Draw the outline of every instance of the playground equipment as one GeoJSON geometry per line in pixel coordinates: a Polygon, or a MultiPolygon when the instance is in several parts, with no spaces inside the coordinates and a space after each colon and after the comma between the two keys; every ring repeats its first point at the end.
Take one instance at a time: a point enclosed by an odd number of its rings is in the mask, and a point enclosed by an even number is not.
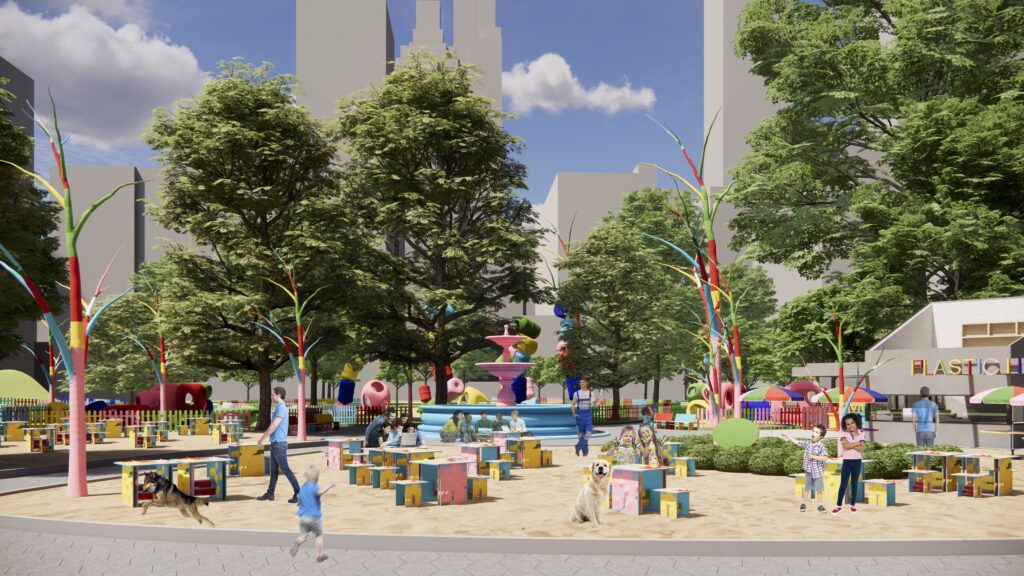
{"type": "Polygon", "coordinates": [[[358,374],[362,366],[361,362],[351,362],[344,365],[341,379],[339,383],[339,388],[337,402],[342,405],[347,405],[352,403],[354,398],[355,383],[358,379],[358,374]]]}
{"type": "Polygon", "coordinates": [[[360,396],[361,405],[373,407],[384,407],[390,404],[391,399],[389,387],[383,382],[379,380],[371,380],[363,386],[360,396]]]}
{"type": "MultiPolygon", "coordinates": [[[[164,385],[167,390],[168,398],[175,398],[166,409],[170,410],[206,410],[209,397],[204,385],[196,383],[187,383],[177,384],[168,382],[164,385]]],[[[160,410],[160,386],[156,384],[149,390],[136,393],[136,404],[144,406],[152,410],[160,410]]]]}
{"type": "Polygon", "coordinates": [[[448,401],[451,402],[456,402],[461,397],[462,397],[466,390],[466,386],[462,380],[458,378],[451,378],[447,381],[448,401]]]}
{"type": "Polygon", "coordinates": [[[451,403],[460,404],[484,404],[489,403],[489,398],[479,390],[473,387],[465,387],[465,391],[451,403]]]}

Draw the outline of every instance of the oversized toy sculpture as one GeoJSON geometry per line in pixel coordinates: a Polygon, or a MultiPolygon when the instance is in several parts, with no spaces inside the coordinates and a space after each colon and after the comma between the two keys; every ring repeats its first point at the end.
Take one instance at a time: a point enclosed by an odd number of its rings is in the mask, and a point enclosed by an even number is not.
{"type": "Polygon", "coordinates": [[[554,312],[557,317],[561,318],[559,332],[559,341],[556,347],[558,360],[561,366],[563,375],[566,376],[566,387],[570,402],[580,387],[580,378],[576,374],[576,368],[570,357],[569,342],[573,335],[576,325],[576,321],[568,315],[558,302],[554,307],[554,312]]]}
{"type": "Polygon", "coordinates": [[[353,361],[345,364],[342,373],[342,377],[339,384],[337,400],[337,404],[342,405],[347,405],[352,403],[354,399],[355,384],[358,379],[358,374],[362,367],[362,362],[358,360],[353,361]]]}

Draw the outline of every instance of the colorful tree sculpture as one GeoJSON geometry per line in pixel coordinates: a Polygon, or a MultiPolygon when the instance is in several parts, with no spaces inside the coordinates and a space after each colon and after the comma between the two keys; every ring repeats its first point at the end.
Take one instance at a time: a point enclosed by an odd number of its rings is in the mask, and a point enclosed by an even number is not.
{"type": "Polygon", "coordinates": [[[99,317],[104,309],[96,312],[88,322],[84,319],[80,269],[77,241],[87,221],[98,208],[111,199],[121,190],[137,183],[132,181],[121,185],[86,209],[76,221],[63,146],[55,105],[51,96],[55,139],[39,116],[34,114],[34,120],[47,136],[59,175],[62,191],[58,191],[42,176],[5,160],[0,160],[33,178],[47,189],[64,211],[64,223],[70,283],[69,307],[70,323],[68,343],[42,295],[14,258],[6,249],[1,250],[8,263],[0,263],[34,298],[61,353],[70,382],[69,401],[71,442],[69,452],[67,493],[69,497],[87,496],[85,425],[84,404],[87,330],[99,317]]]}

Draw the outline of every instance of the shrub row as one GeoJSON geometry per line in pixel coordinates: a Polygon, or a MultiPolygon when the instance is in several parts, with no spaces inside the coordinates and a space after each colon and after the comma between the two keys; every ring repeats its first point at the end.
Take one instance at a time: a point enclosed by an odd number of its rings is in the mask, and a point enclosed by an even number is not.
{"type": "MultiPolygon", "coordinates": [[[[722,448],[714,444],[710,435],[699,436],[669,437],[667,441],[682,443],[681,455],[695,458],[697,468],[718,470],[725,472],[747,472],[763,475],[787,475],[803,472],[803,449],[780,438],[763,438],[750,448],[722,448]]],[[[912,466],[912,459],[906,453],[916,449],[915,444],[897,443],[886,445],[868,441],[863,459],[876,461],[867,465],[866,475],[871,478],[897,479],[905,477],[905,470],[912,466]]],[[[837,457],[837,442],[834,440],[825,440],[830,457],[837,457]]],[[[937,451],[960,452],[960,447],[949,445],[939,445],[932,448],[937,451]]]]}

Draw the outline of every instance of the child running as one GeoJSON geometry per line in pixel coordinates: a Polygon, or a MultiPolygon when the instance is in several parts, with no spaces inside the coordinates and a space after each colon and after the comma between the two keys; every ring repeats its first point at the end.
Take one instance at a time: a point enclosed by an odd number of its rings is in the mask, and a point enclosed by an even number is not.
{"type": "Polygon", "coordinates": [[[316,560],[319,564],[326,560],[327,556],[323,554],[323,535],[321,501],[321,497],[335,486],[335,483],[322,490],[318,487],[319,471],[316,466],[310,465],[304,472],[305,482],[300,489],[298,496],[298,510],[300,535],[290,549],[291,556],[295,557],[301,545],[307,540],[310,533],[314,534],[315,538],[316,560]]]}
{"type": "Polygon", "coordinates": [[[790,442],[804,449],[803,460],[803,468],[805,472],[805,482],[802,497],[803,501],[800,506],[800,512],[806,512],[810,492],[814,492],[818,502],[817,512],[823,513],[827,511],[823,504],[824,486],[823,482],[824,464],[828,459],[828,450],[822,441],[826,432],[825,426],[818,424],[813,427],[810,441],[797,441],[784,432],[780,435],[790,442]]]}

